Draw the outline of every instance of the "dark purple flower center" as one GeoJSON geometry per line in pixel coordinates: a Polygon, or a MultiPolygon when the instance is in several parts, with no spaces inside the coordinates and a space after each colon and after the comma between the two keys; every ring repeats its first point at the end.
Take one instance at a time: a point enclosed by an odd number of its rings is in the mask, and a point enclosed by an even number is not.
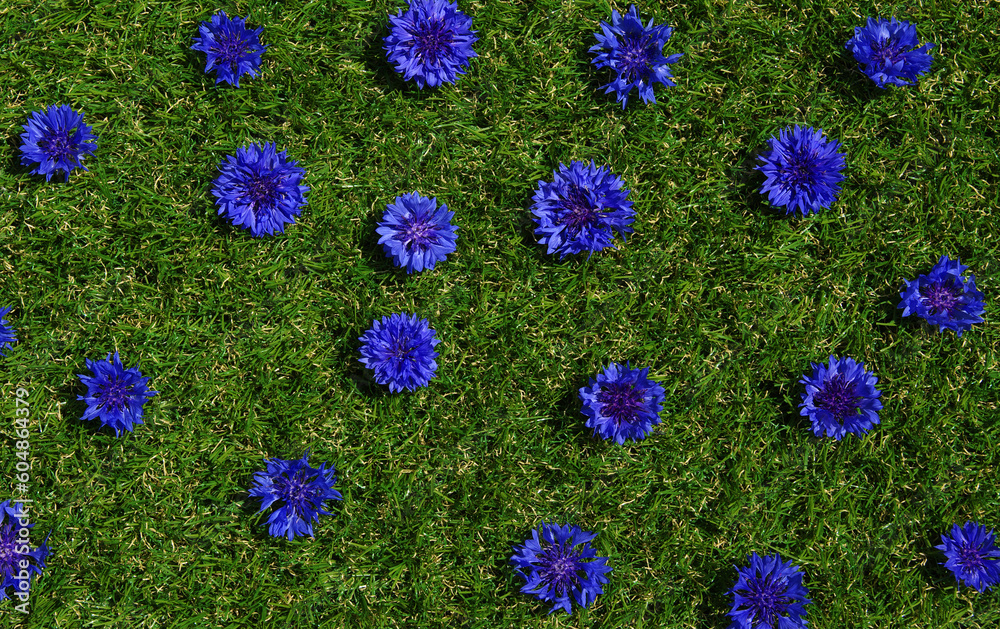
{"type": "Polygon", "coordinates": [[[620,46],[618,58],[620,65],[619,71],[631,82],[641,79],[648,73],[650,59],[649,36],[644,34],[638,37],[626,37],[620,46]]]}
{"type": "Polygon", "coordinates": [[[75,153],[75,144],[71,139],[68,132],[60,129],[48,130],[37,144],[53,162],[69,160],[75,153]]]}
{"type": "Polygon", "coordinates": [[[432,64],[437,64],[439,56],[449,50],[454,40],[454,34],[447,24],[439,20],[426,20],[413,32],[414,50],[417,56],[432,64]]]}
{"type": "Polygon", "coordinates": [[[598,218],[598,211],[593,205],[583,189],[575,185],[571,185],[565,198],[560,201],[559,205],[564,210],[559,217],[559,223],[564,224],[571,233],[579,232],[584,226],[594,224],[598,218]]]}
{"type": "Polygon", "coordinates": [[[582,566],[580,560],[580,552],[571,547],[566,547],[562,544],[552,544],[543,550],[539,558],[538,574],[542,582],[551,586],[561,595],[565,595],[573,586],[578,579],[578,572],[582,571],[582,566]]]}
{"type": "Polygon", "coordinates": [[[814,397],[814,405],[829,411],[834,417],[839,422],[850,416],[858,414],[858,401],[860,397],[856,395],[856,387],[854,382],[846,380],[842,374],[837,374],[832,378],[826,381],[819,392],[814,397]]]}
{"type": "Polygon", "coordinates": [[[237,72],[239,68],[239,63],[245,56],[249,47],[249,42],[244,38],[242,33],[234,32],[228,32],[216,37],[215,45],[212,49],[223,63],[229,67],[232,72],[237,72]]]}
{"type": "Polygon", "coordinates": [[[961,288],[955,285],[954,280],[948,280],[944,282],[935,282],[925,286],[921,286],[919,290],[925,304],[931,314],[946,313],[950,313],[959,303],[962,292],[961,288]]]}
{"type": "Polygon", "coordinates": [[[299,470],[290,478],[286,476],[279,476],[274,480],[277,496],[297,513],[302,513],[306,504],[311,502],[315,496],[315,490],[311,483],[312,478],[307,478],[306,470],[299,470]]]}
{"type": "Polygon", "coordinates": [[[244,183],[246,194],[254,204],[254,215],[259,218],[261,213],[268,212],[276,206],[281,195],[278,189],[282,178],[275,173],[252,174],[246,178],[244,183]]]}
{"type": "Polygon", "coordinates": [[[643,407],[644,390],[636,387],[634,384],[625,382],[616,382],[605,386],[597,395],[597,399],[602,405],[601,412],[604,416],[612,419],[617,425],[634,422],[637,418],[643,407]]]}
{"type": "Polygon", "coordinates": [[[958,563],[965,574],[972,574],[982,570],[985,566],[984,558],[978,547],[968,545],[964,545],[958,549],[958,563]]]}
{"type": "Polygon", "coordinates": [[[785,163],[781,165],[779,180],[783,187],[788,188],[805,189],[812,188],[816,183],[816,166],[812,156],[809,151],[804,149],[791,152],[785,163]]]}
{"type": "Polygon", "coordinates": [[[119,376],[115,375],[110,377],[95,397],[98,399],[100,404],[107,410],[115,412],[119,411],[125,407],[127,398],[131,392],[131,385],[119,376]]]}
{"type": "Polygon", "coordinates": [[[15,574],[18,560],[18,555],[15,551],[16,547],[15,531],[14,527],[7,525],[0,534],[0,575],[7,576],[15,574]]]}
{"type": "Polygon", "coordinates": [[[889,37],[872,44],[871,49],[872,51],[871,58],[880,68],[898,61],[901,56],[902,51],[898,41],[893,38],[889,37]]]}
{"type": "Polygon", "coordinates": [[[435,224],[418,219],[409,221],[404,221],[404,228],[394,237],[403,243],[404,247],[411,251],[418,248],[425,251],[430,245],[438,243],[438,237],[435,224]]]}
{"type": "Polygon", "coordinates": [[[744,603],[752,613],[755,620],[754,626],[760,626],[759,622],[764,623],[771,627],[778,627],[778,617],[783,614],[791,603],[790,599],[787,595],[787,584],[785,579],[774,579],[772,575],[765,575],[762,581],[760,578],[746,580],[748,589],[739,593],[748,600],[744,603]]]}

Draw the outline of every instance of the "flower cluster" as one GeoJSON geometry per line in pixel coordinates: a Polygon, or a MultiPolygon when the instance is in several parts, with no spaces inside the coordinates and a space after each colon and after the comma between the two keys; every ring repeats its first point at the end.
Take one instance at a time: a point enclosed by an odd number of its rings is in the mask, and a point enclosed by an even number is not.
{"type": "Polygon", "coordinates": [[[550,254],[558,253],[560,258],[583,251],[594,252],[612,246],[615,231],[623,237],[633,231],[631,224],[634,220],[633,203],[627,199],[630,191],[624,188],[624,181],[610,172],[608,167],[597,168],[592,160],[589,165],[573,160],[568,167],[562,164],[553,173],[553,182],[539,181],[532,210],[537,227],[534,232],[550,254]]]}
{"type": "Polygon", "coordinates": [[[862,72],[872,79],[878,87],[883,89],[888,85],[903,86],[913,84],[917,77],[929,71],[933,58],[927,51],[935,45],[928,43],[921,46],[918,40],[915,26],[906,21],[869,17],[865,26],[855,28],[854,35],[846,44],[845,48],[852,53],[862,72]]]}
{"type": "Polygon", "coordinates": [[[13,308],[11,307],[0,308],[0,357],[6,357],[6,352],[11,346],[17,342],[16,331],[5,318],[13,308]]]}
{"type": "Polygon", "coordinates": [[[942,535],[942,544],[935,547],[943,552],[947,560],[943,565],[952,571],[958,583],[975,588],[980,593],[1000,583],[1000,550],[997,546],[994,531],[970,521],[961,526],[954,524],[950,536],[942,535]]]}
{"type": "Polygon", "coordinates": [[[645,103],[655,102],[654,85],[658,83],[668,87],[674,86],[670,66],[681,58],[683,54],[674,54],[669,57],[663,57],[662,50],[672,33],[672,29],[665,25],[656,26],[652,18],[644,27],[634,4],[624,16],[612,9],[612,24],[602,21],[600,25],[602,32],[594,34],[598,42],[589,51],[597,54],[593,61],[597,69],[609,68],[614,76],[613,80],[604,86],[606,94],[615,93],[624,110],[631,92],[634,88],[645,103]]]}
{"type": "Polygon", "coordinates": [[[878,382],[877,377],[864,369],[864,363],[858,363],[848,357],[841,359],[831,356],[828,365],[812,363],[813,373],[809,376],[805,376],[799,381],[806,386],[802,398],[800,415],[810,417],[814,434],[818,437],[826,435],[840,441],[848,432],[859,437],[867,433],[874,425],[879,424],[878,412],[883,407],[879,399],[881,392],[873,386],[878,382]]]}
{"type": "Polygon", "coordinates": [[[807,613],[803,606],[812,602],[805,596],[809,593],[802,583],[803,574],[792,562],[786,562],[777,554],[761,558],[754,551],[749,558],[749,566],[737,567],[738,578],[730,592],[734,598],[733,608],[728,613],[733,622],[728,629],[802,629],[808,624],[803,618],[807,613]]]}
{"type": "Polygon", "coordinates": [[[378,243],[382,244],[387,255],[393,257],[396,266],[407,269],[407,274],[425,269],[433,269],[436,263],[445,259],[448,254],[456,251],[457,228],[450,222],[454,215],[444,204],[438,207],[436,198],[430,199],[414,192],[396,197],[394,203],[388,205],[376,231],[380,236],[378,243]]]}
{"type": "Polygon", "coordinates": [[[260,37],[263,27],[253,30],[247,29],[244,18],[238,17],[229,18],[223,10],[209,20],[200,24],[198,36],[193,38],[195,43],[190,49],[206,53],[207,59],[205,69],[206,74],[214,70],[216,74],[216,83],[225,82],[238,88],[240,77],[246,74],[256,78],[262,55],[267,46],[261,44],[260,37]]]}
{"type": "Polygon", "coordinates": [[[249,491],[250,495],[261,499],[260,513],[279,503],[268,516],[269,534],[276,537],[286,537],[290,542],[296,536],[313,536],[313,522],[318,521],[320,515],[331,515],[322,507],[326,500],[342,500],[342,495],[333,488],[336,481],[334,466],[327,468],[324,462],[318,469],[308,465],[308,451],[301,459],[293,460],[273,459],[265,460],[266,470],[254,474],[254,483],[249,491]]]}
{"type": "Polygon", "coordinates": [[[591,378],[589,386],[579,388],[579,396],[583,404],[582,411],[587,418],[586,426],[594,429],[594,436],[599,435],[604,439],[614,439],[620,446],[627,439],[638,441],[643,439],[652,432],[652,427],[660,422],[659,416],[665,396],[665,390],[661,385],[647,378],[648,368],[632,369],[629,364],[611,363],[595,380],[591,378]]]}
{"type": "Polygon", "coordinates": [[[48,182],[56,171],[64,171],[67,183],[71,171],[76,168],[88,170],[82,163],[83,158],[92,154],[97,147],[96,138],[91,127],[83,122],[83,115],[66,105],[48,107],[44,113],[33,111],[24,127],[25,132],[20,136],[23,143],[20,147],[22,166],[33,166],[30,173],[45,175],[48,182]]]}
{"type": "Polygon", "coordinates": [[[438,353],[434,349],[440,341],[426,319],[418,319],[414,314],[396,313],[373,322],[373,326],[359,338],[362,344],[360,349],[361,357],[360,362],[373,371],[376,383],[389,386],[391,392],[397,392],[404,389],[411,390],[426,386],[431,378],[435,377],[438,353]]]}
{"type": "Polygon", "coordinates": [[[265,143],[261,145],[253,144],[238,149],[236,156],[227,156],[225,162],[219,166],[220,174],[214,182],[212,193],[217,199],[218,214],[226,217],[235,225],[249,230],[254,237],[283,233],[285,224],[294,223],[306,201],[303,195],[310,189],[300,183],[305,171],[293,160],[288,159],[285,151],[278,152],[274,143],[265,143]]]}
{"type": "Polygon", "coordinates": [[[77,374],[81,381],[87,388],[87,395],[81,395],[76,399],[86,401],[87,407],[81,419],[86,420],[99,419],[102,425],[111,427],[115,432],[116,436],[120,436],[123,430],[131,432],[134,425],[143,424],[143,407],[147,400],[159,392],[147,389],[148,377],[143,377],[137,366],[125,369],[116,350],[113,355],[109,353],[107,359],[93,361],[86,359],[86,366],[93,374],[89,376],[77,374]]]}
{"type": "Polygon", "coordinates": [[[11,597],[9,590],[13,588],[14,594],[23,600],[30,590],[31,581],[40,574],[46,566],[45,561],[50,551],[45,542],[32,550],[28,542],[30,529],[34,528],[34,524],[25,524],[27,510],[22,502],[0,501],[0,601],[11,597]]]}
{"type": "Polygon", "coordinates": [[[771,205],[785,208],[786,214],[791,214],[798,210],[804,216],[830,206],[835,200],[840,188],[839,184],[845,177],[840,173],[845,164],[845,154],[839,152],[840,144],[837,140],[824,140],[822,130],[796,125],[780,131],[778,136],[770,138],[767,150],[758,157],[763,162],[755,168],[765,174],[765,181],[759,190],[767,195],[771,205]]]}
{"type": "Polygon", "coordinates": [[[538,529],[532,531],[532,538],[515,547],[510,562],[525,581],[520,592],[534,595],[538,600],[555,603],[550,613],[562,608],[569,615],[572,611],[572,600],[585,609],[603,590],[603,585],[609,581],[605,575],[611,571],[606,557],[599,557],[590,544],[598,534],[584,531],[576,526],[542,523],[538,529]]]}
{"type": "Polygon", "coordinates": [[[900,294],[902,300],[897,307],[903,309],[903,316],[916,315],[926,320],[929,324],[939,326],[939,333],[950,328],[959,337],[975,323],[981,323],[984,310],[984,294],[976,289],[974,276],[970,274],[967,279],[962,276],[968,268],[957,259],[953,261],[943,254],[928,275],[920,275],[914,280],[904,280],[905,286],[900,294]]]}
{"type": "Polygon", "coordinates": [[[457,8],[457,3],[440,0],[412,0],[406,11],[390,17],[390,33],[383,41],[388,60],[406,80],[413,80],[421,90],[425,85],[433,88],[445,83],[454,83],[468,66],[470,59],[477,56],[471,47],[477,40],[471,18],[457,8]]]}

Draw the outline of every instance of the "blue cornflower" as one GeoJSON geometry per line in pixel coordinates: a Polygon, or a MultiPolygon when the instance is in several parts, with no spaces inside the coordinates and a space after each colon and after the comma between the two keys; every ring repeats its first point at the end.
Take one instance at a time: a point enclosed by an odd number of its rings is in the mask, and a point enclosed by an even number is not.
{"type": "Polygon", "coordinates": [[[6,352],[13,344],[17,342],[16,330],[7,324],[10,323],[4,318],[12,309],[12,307],[4,307],[0,309],[0,357],[6,357],[6,352]]]}
{"type": "Polygon", "coordinates": [[[216,71],[216,84],[224,81],[238,88],[240,78],[244,73],[256,78],[261,61],[261,56],[267,47],[261,44],[259,37],[263,30],[263,26],[252,31],[246,28],[245,19],[238,16],[230,19],[223,10],[207,21],[199,24],[199,35],[193,38],[195,44],[190,49],[205,52],[207,57],[205,73],[216,71]]]}
{"type": "Polygon", "coordinates": [[[96,141],[97,137],[92,133],[92,127],[83,122],[83,114],[75,111],[68,105],[48,107],[43,113],[34,110],[23,127],[26,132],[20,136],[23,143],[20,147],[22,166],[35,166],[29,171],[33,174],[44,174],[48,182],[56,170],[63,170],[67,183],[70,172],[75,168],[88,169],[82,165],[82,158],[92,154],[97,147],[96,141]]]}
{"type": "Polygon", "coordinates": [[[842,145],[836,140],[824,141],[822,129],[796,126],[781,130],[778,137],[770,137],[768,149],[758,157],[763,163],[755,168],[764,173],[766,178],[759,192],[768,194],[768,199],[773,206],[785,208],[786,214],[791,214],[798,210],[804,216],[830,206],[835,201],[844,177],[841,172],[845,165],[845,153],[838,152],[842,145]]]}
{"type": "Polygon", "coordinates": [[[733,607],[728,614],[733,620],[728,629],[800,629],[807,626],[805,605],[812,602],[806,598],[808,591],[802,584],[803,573],[792,562],[784,562],[778,554],[761,558],[754,551],[749,558],[749,565],[743,568],[737,567],[738,577],[730,592],[734,597],[733,607]]]}
{"type": "Polygon", "coordinates": [[[635,87],[644,102],[655,102],[654,84],[659,83],[669,87],[674,85],[669,65],[678,61],[683,55],[678,53],[665,58],[661,51],[673,32],[667,25],[655,26],[652,18],[644,27],[635,5],[631,5],[627,14],[623,17],[616,10],[612,9],[612,24],[601,21],[602,33],[594,33],[598,43],[590,48],[590,52],[597,54],[593,62],[597,68],[610,68],[614,75],[614,80],[604,86],[606,95],[614,92],[624,110],[630,93],[635,87]]]}
{"type": "Polygon", "coordinates": [[[666,391],[660,384],[647,378],[648,368],[632,369],[629,364],[611,363],[595,380],[591,377],[589,387],[579,388],[579,396],[583,404],[582,411],[588,418],[585,426],[594,428],[594,435],[599,435],[604,439],[613,439],[619,444],[623,444],[626,439],[641,440],[650,434],[653,426],[660,423],[660,414],[666,391]]]}
{"type": "Polygon", "coordinates": [[[30,531],[35,525],[29,522],[28,509],[22,502],[0,501],[0,601],[15,596],[23,601],[27,601],[32,579],[40,575],[46,566],[45,561],[49,553],[49,549],[44,541],[32,551],[29,543],[30,531]],[[11,588],[14,590],[12,594],[7,591],[11,588]]]}
{"type": "Polygon", "coordinates": [[[425,86],[436,87],[444,83],[454,83],[465,71],[471,58],[478,56],[471,47],[478,39],[472,29],[472,19],[457,8],[457,3],[440,0],[412,0],[404,13],[401,9],[395,16],[389,15],[390,33],[383,39],[388,61],[394,65],[397,72],[403,75],[404,80],[414,80],[420,90],[425,86]]]}
{"type": "Polygon", "coordinates": [[[107,359],[93,361],[86,359],[86,366],[93,372],[92,376],[78,375],[82,383],[87,386],[87,393],[77,397],[88,404],[81,420],[99,419],[103,426],[110,426],[115,432],[116,436],[120,436],[123,430],[132,431],[134,425],[142,425],[143,405],[158,392],[149,390],[146,385],[150,377],[143,377],[137,366],[125,370],[117,352],[109,353],[107,359]]]}
{"type": "Polygon", "coordinates": [[[537,227],[534,232],[550,254],[559,253],[560,257],[584,251],[593,252],[612,246],[615,231],[624,239],[626,234],[633,232],[631,224],[634,220],[633,203],[627,200],[630,191],[623,188],[625,181],[610,172],[608,167],[597,168],[592,160],[589,165],[573,160],[568,167],[562,164],[553,173],[553,182],[539,181],[533,200],[532,212],[537,227]]]}
{"type": "Polygon", "coordinates": [[[579,605],[585,608],[603,591],[603,585],[609,581],[606,576],[612,569],[606,565],[607,557],[598,557],[590,543],[598,534],[584,531],[576,526],[542,523],[538,529],[532,531],[532,538],[519,545],[513,546],[514,554],[509,561],[526,583],[521,588],[521,593],[532,594],[542,602],[555,602],[549,614],[561,608],[569,615],[572,611],[572,598],[579,605]]]}
{"type": "Polygon", "coordinates": [[[274,143],[266,143],[262,145],[252,144],[238,149],[236,157],[229,155],[219,167],[220,174],[214,182],[212,192],[217,198],[218,214],[226,216],[234,225],[249,229],[254,237],[283,233],[285,224],[294,223],[302,208],[307,202],[303,196],[310,188],[300,184],[305,172],[296,161],[287,159],[286,151],[278,152],[274,143]]]}
{"type": "Polygon", "coordinates": [[[360,362],[373,371],[377,383],[389,386],[391,392],[397,392],[404,389],[413,390],[427,385],[436,374],[437,364],[434,360],[439,354],[433,349],[440,341],[426,319],[418,319],[414,314],[396,313],[373,322],[373,326],[359,338],[362,344],[360,349],[361,357],[360,362]]]}
{"type": "Polygon", "coordinates": [[[880,423],[877,411],[882,410],[881,391],[875,388],[878,378],[864,369],[864,363],[858,363],[848,357],[839,359],[831,355],[828,365],[812,363],[813,372],[811,376],[804,376],[799,382],[805,385],[805,392],[801,393],[800,415],[809,417],[812,423],[813,431],[817,437],[830,436],[839,441],[848,433],[860,437],[868,432],[875,425],[880,423]]]}
{"type": "Polygon", "coordinates": [[[307,451],[300,460],[265,459],[267,470],[254,474],[254,485],[249,491],[250,495],[261,499],[260,512],[264,512],[276,502],[280,502],[280,506],[272,511],[268,518],[269,534],[276,537],[286,536],[290,542],[297,535],[313,535],[312,523],[318,521],[320,515],[331,515],[322,507],[326,500],[342,500],[342,495],[332,487],[336,483],[335,468],[324,463],[318,469],[309,466],[307,451]]]}
{"type": "Polygon", "coordinates": [[[952,571],[958,583],[972,587],[982,592],[1000,583],[1000,551],[996,544],[994,531],[969,520],[964,526],[953,525],[950,537],[942,535],[942,545],[934,547],[944,552],[947,560],[943,565],[952,571]]]}
{"type": "Polygon", "coordinates": [[[852,53],[861,70],[874,81],[878,87],[884,89],[887,84],[903,86],[913,83],[917,77],[927,72],[931,66],[933,58],[927,51],[935,45],[931,43],[919,45],[915,26],[906,21],[897,21],[895,17],[888,20],[868,17],[866,26],[855,28],[854,35],[844,47],[852,53]]]}
{"type": "Polygon", "coordinates": [[[430,199],[413,192],[396,197],[394,203],[388,205],[376,231],[380,235],[379,244],[383,245],[386,254],[394,258],[396,266],[407,269],[407,273],[418,272],[424,269],[433,269],[436,263],[445,259],[448,254],[456,250],[457,229],[451,222],[455,212],[449,212],[446,205],[437,206],[436,198],[430,199]]]}
{"type": "Polygon", "coordinates": [[[917,315],[923,318],[930,324],[939,326],[939,333],[950,328],[959,337],[975,323],[983,322],[982,314],[984,310],[983,293],[976,289],[974,275],[970,274],[967,280],[961,276],[969,267],[962,265],[958,259],[952,260],[943,254],[928,275],[920,275],[914,280],[904,280],[905,285],[900,295],[903,299],[896,307],[904,309],[903,316],[917,315]]]}

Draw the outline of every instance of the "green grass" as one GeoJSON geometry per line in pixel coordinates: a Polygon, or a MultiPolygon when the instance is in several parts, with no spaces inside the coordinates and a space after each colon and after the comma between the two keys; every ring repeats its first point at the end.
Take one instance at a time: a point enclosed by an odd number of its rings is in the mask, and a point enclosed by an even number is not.
{"type": "Polygon", "coordinates": [[[4,602],[0,627],[672,627],[725,629],[735,569],[750,552],[780,553],[805,571],[811,627],[988,628],[1000,624],[1000,598],[956,587],[934,546],[953,523],[973,519],[1000,528],[999,334],[994,324],[1000,273],[997,6],[987,0],[889,2],[644,2],[639,11],[676,28],[665,52],[686,54],[674,67],[678,85],[622,112],[590,64],[591,33],[611,14],[607,1],[459,2],[479,30],[478,57],[458,84],[421,92],[399,80],[383,57],[386,16],[404,2],[158,3],[6,0],[0,8],[0,129],[0,305],[10,305],[20,342],[1,364],[5,493],[14,491],[14,389],[30,390],[36,536],[51,529],[52,555],[25,617],[4,602]],[[634,234],[620,250],[557,260],[536,246],[528,208],[535,183],[571,159],[596,160],[627,180],[637,212],[634,234]],[[221,159],[250,141],[274,141],[307,170],[309,205],[284,235],[256,240],[217,217],[209,189],[221,159]],[[600,533],[595,545],[614,568],[606,593],[568,619],[522,594],[507,562],[512,550],[542,520],[569,522],[600,533]],[[773,133],[793,122],[821,127],[848,151],[847,179],[836,205],[808,219],[787,218],[762,202],[753,156],[773,133]],[[270,539],[246,491],[265,457],[297,458],[305,449],[336,466],[343,498],[317,526],[315,540],[270,539]],[[801,374],[832,353],[861,359],[881,378],[883,423],[864,439],[817,440],[798,411],[801,374]],[[668,391],[663,423],[647,441],[620,447],[590,437],[575,392],[612,359],[647,366],[668,391]],[[429,319],[441,339],[438,378],[419,392],[393,395],[371,381],[358,361],[357,339],[375,318],[403,309],[429,319]],[[459,250],[433,271],[407,277],[386,260],[373,230],[387,202],[416,189],[455,210],[459,250]],[[959,338],[928,328],[895,308],[902,280],[926,272],[943,252],[968,263],[986,297],[987,321],[959,338]],[[933,68],[914,88],[877,90],[842,48],[867,15],[896,16],[916,23],[922,40],[935,42],[933,68]],[[67,185],[27,174],[19,164],[19,135],[30,111],[63,102],[84,111],[100,147],[67,185]],[[121,439],[80,421],[83,363],[117,349],[152,378],[147,423],[121,439]],[[266,27],[263,74],[238,89],[215,87],[190,39],[217,7],[266,27]]]}

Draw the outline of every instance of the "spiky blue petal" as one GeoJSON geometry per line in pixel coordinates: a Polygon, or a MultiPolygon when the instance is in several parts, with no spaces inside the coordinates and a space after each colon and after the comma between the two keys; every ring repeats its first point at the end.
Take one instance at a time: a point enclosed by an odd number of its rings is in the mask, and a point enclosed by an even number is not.
{"type": "Polygon", "coordinates": [[[759,191],[767,194],[771,205],[785,208],[786,214],[791,214],[798,210],[804,216],[830,206],[835,201],[844,177],[841,172],[845,165],[845,154],[840,152],[841,144],[837,140],[824,141],[822,129],[796,126],[781,130],[778,136],[770,138],[768,148],[758,157],[763,163],[755,168],[765,173],[765,181],[759,191]]]}
{"type": "Polygon", "coordinates": [[[976,289],[974,274],[969,274],[966,279],[962,275],[969,267],[961,264],[959,259],[952,260],[943,254],[928,275],[920,275],[914,280],[904,280],[904,286],[900,295],[902,299],[897,307],[903,309],[903,316],[915,315],[924,318],[928,323],[939,327],[939,333],[950,328],[959,337],[974,324],[983,322],[982,314],[985,310],[983,293],[976,289]]]}
{"type": "Polygon", "coordinates": [[[226,217],[235,225],[249,230],[254,237],[283,233],[286,224],[293,224],[307,202],[304,195],[310,188],[300,184],[305,172],[296,161],[287,159],[286,151],[277,151],[275,143],[266,143],[261,145],[253,144],[238,149],[236,156],[228,156],[219,167],[220,174],[214,182],[212,193],[217,199],[218,214],[226,217]]]}
{"type": "Polygon", "coordinates": [[[454,83],[460,75],[464,74],[471,58],[478,56],[471,47],[478,39],[472,29],[472,19],[457,8],[457,3],[440,0],[412,0],[406,10],[389,17],[390,31],[384,42],[387,59],[406,80],[413,80],[421,90],[425,85],[433,88],[445,83],[454,83]]]}
{"type": "Polygon", "coordinates": [[[437,363],[435,359],[439,354],[433,349],[440,341],[426,319],[418,319],[414,314],[396,313],[373,322],[373,326],[361,337],[360,362],[373,371],[377,383],[389,386],[391,392],[397,392],[404,389],[413,390],[427,385],[436,374],[437,363]]]}
{"type": "Polygon", "coordinates": [[[0,309],[0,357],[7,357],[6,351],[17,342],[16,330],[10,326],[8,320],[5,318],[12,309],[12,307],[4,307],[0,309]]]}
{"type": "Polygon", "coordinates": [[[207,53],[205,73],[216,72],[216,83],[226,82],[238,88],[240,77],[245,74],[253,77],[257,76],[262,54],[268,47],[259,42],[263,27],[252,30],[246,28],[245,19],[238,16],[229,19],[224,11],[220,11],[209,20],[199,25],[199,35],[193,38],[194,44],[191,49],[207,53]]]}
{"type": "Polygon", "coordinates": [[[866,25],[862,27],[856,27],[852,38],[846,43],[845,48],[852,53],[859,65],[859,69],[872,79],[878,87],[883,89],[888,85],[906,86],[914,83],[919,76],[927,72],[932,64],[933,58],[927,51],[935,45],[931,43],[920,45],[917,37],[916,26],[906,21],[868,17],[866,25]]]}
{"type": "Polygon", "coordinates": [[[802,378],[799,382],[805,385],[805,391],[801,394],[800,415],[810,417],[814,434],[818,437],[826,435],[840,441],[848,432],[860,438],[879,423],[878,411],[882,409],[881,392],[875,388],[878,378],[864,369],[864,363],[859,363],[848,357],[839,359],[831,355],[827,365],[812,363],[813,373],[802,378]]]}
{"type": "Polygon", "coordinates": [[[646,438],[652,431],[653,426],[660,423],[660,414],[666,391],[660,384],[647,378],[649,368],[632,369],[629,364],[612,363],[595,379],[591,378],[589,386],[579,388],[579,396],[583,404],[582,411],[588,418],[585,426],[593,428],[595,436],[599,435],[604,439],[613,439],[620,445],[627,439],[638,441],[646,438]]]}
{"type": "Polygon", "coordinates": [[[322,505],[328,500],[342,500],[342,495],[332,487],[336,484],[335,468],[331,465],[328,469],[325,461],[318,469],[308,465],[308,451],[299,460],[265,459],[267,470],[254,474],[254,484],[249,491],[250,495],[261,499],[260,513],[266,511],[277,503],[267,519],[269,534],[276,537],[286,537],[290,542],[296,536],[313,536],[313,523],[318,521],[320,515],[331,515],[322,505]]]}
{"type": "Polygon", "coordinates": [[[20,147],[22,165],[32,167],[30,173],[45,175],[48,182],[56,171],[64,171],[67,183],[71,171],[75,168],[89,170],[81,164],[83,158],[92,154],[97,147],[96,138],[91,127],[83,122],[83,114],[75,111],[68,105],[48,107],[44,113],[35,111],[30,115],[27,124],[23,126],[25,132],[20,136],[23,143],[20,147]]]}
{"type": "Polygon", "coordinates": [[[809,591],[802,584],[803,575],[799,568],[790,562],[784,562],[778,554],[762,557],[753,552],[749,558],[749,566],[736,567],[738,574],[737,581],[729,592],[734,596],[733,606],[728,615],[733,619],[729,629],[801,629],[807,626],[805,605],[811,603],[807,596],[809,591]]]}
{"type": "Polygon", "coordinates": [[[106,360],[85,360],[87,368],[93,373],[89,376],[77,374],[81,381],[87,388],[87,395],[79,395],[78,399],[86,402],[87,408],[80,420],[99,419],[102,425],[111,427],[117,436],[121,436],[122,431],[132,431],[134,426],[143,424],[143,407],[147,400],[159,392],[147,389],[148,377],[143,377],[137,366],[125,369],[116,350],[113,355],[109,353],[106,360]]]}
{"type": "Polygon", "coordinates": [[[376,231],[380,236],[378,243],[382,245],[387,255],[392,257],[397,267],[405,268],[408,274],[426,269],[433,269],[436,263],[445,259],[448,254],[456,251],[457,229],[451,222],[455,212],[450,212],[444,203],[438,208],[436,198],[427,198],[415,192],[396,197],[393,203],[388,205],[376,231]]]}
{"type": "Polygon", "coordinates": [[[24,503],[7,500],[0,503],[0,601],[16,596],[19,600],[24,601],[30,592],[31,582],[41,574],[46,565],[45,561],[50,551],[45,541],[32,550],[30,543],[31,536],[29,532],[35,525],[30,523],[29,510],[24,503]]]}
{"type": "Polygon", "coordinates": [[[1000,583],[1000,550],[997,546],[994,531],[972,521],[967,521],[962,527],[954,523],[950,537],[942,534],[942,544],[935,547],[943,552],[947,560],[943,565],[952,571],[958,583],[974,588],[981,593],[1000,583]]]}

